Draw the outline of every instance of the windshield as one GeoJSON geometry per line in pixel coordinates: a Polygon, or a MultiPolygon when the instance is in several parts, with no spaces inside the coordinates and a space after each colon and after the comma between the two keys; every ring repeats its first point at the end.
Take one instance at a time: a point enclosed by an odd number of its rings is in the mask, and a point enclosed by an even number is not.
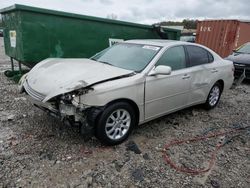
{"type": "Polygon", "coordinates": [[[138,72],[142,71],[149,63],[158,52],[161,48],[159,46],[145,45],[138,44],[124,43],[120,43],[104,50],[93,57],[90,59],[94,60],[124,69],[131,70],[138,72]]]}
{"type": "Polygon", "coordinates": [[[236,52],[239,53],[245,53],[250,54],[250,44],[245,44],[247,45],[244,45],[237,50],[236,52]]]}

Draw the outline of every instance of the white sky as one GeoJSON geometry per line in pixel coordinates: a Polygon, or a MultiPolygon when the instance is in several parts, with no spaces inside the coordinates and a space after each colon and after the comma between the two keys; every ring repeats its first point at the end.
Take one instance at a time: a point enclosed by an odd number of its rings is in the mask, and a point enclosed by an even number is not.
{"type": "Polygon", "coordinates": [[[181,20],[185,18],[196,19],[220,18],[229,19],[233,18],[238,19],[246,19],[250,20],[250,0],[0,0],[0,9],[15,4],[21,4],[44,8],[76,13],[106,18],[108,14],[113,14],[117,15],[117,19],[127,21],[141,23],[151,24],[162,21],[171,20],[181,20]]]}

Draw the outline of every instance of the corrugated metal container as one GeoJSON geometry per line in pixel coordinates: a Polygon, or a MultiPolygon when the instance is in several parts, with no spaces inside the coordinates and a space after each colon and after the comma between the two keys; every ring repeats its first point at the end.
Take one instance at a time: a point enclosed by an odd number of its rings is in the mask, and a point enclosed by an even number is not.
{"type": "Polygon", "coordinates": [[[197,43],[201,44],[210,48],[216,52],[222,57],[226,57],[231,54],[233,50],[237,48],[243,44],[250,41],[250,21],[230,20],[206,20],[202,21],[199,21],[197,26],[197,30],[196,43],[197,43]]]}
{"type": "Polygon", "coordinates": [[[181,30],[172,28],[162,28],[162,32],[163,31],[167,34],[167,38],[173,40],[179,40],[181,35],[181,30]]]}
{"type": "Polygon", "coordinates": [[[179,39],[179,30],[167,29],[162,30],[162,29],[149,25],[138,24],[127,22],[100,18],[76,14],[38,8],[21,5],[14,5],[1,10],[4,29],[4,37],[5,51],[7,55],[30,67],[34,66],[38,62],[49,57],[62,57],[66,58],[71,57],[78,58],[89,57],[109,46],[109,45],[122,40],[135,39],[158,39],[160,38],[179,39]]]}
{"type": "Polygon", "coordinates": [[[157,34],[150,30],[151,27],[143,25],[119,22],[119,21],[97,18],[61,12],[19,5],[15,5],[1,10],[4,28],[4,36],[5,51],[7,55],[31,67],[38,62],[48,57],[89,57],[108,46],[110,41],[111,42],[117,41],[117,39],[128,39],[140,36],[146,38],[150,37],[155,38],[159,37],[157,34]]]}

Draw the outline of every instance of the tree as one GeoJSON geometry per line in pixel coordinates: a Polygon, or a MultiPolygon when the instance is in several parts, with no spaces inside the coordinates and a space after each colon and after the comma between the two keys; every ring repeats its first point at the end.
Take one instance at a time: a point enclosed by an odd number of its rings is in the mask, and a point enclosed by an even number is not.
{"type": "Polygon", "coordinates": [[[113,13],[109,14],[107,16],[108,19],[112,19],[115,20],[119,17],[115,14],[113,13]]]}
{"type": "Polygon", "coordinates": [[[197,25],[197,21],[199,20],[193,20],[185,19],[182,21],[184,28],[189,29],[196,29],[197,25]]]}
{"type": "Polygon", "coordinates": [[[199,20],[185,19],[184,20],[180,22],[181,21],[164,21],[159,23],[155,23],[162,26],[184,26],[185,29],[196,29],[197,25],[197,21],[199,20]]]}

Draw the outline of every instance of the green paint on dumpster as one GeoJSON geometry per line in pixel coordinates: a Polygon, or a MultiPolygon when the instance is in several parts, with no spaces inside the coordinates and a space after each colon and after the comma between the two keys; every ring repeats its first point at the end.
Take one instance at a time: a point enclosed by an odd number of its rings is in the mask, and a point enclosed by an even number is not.
{"type": "Polygon", "coordinates": [[[6,54],[29,67],[33,67],[38,62],[49,57],[78,58],[88,58],[107,47],[115,41],[134,39],[153,39],[166,38],[174,40],[179,40],[178,31],[164,29],[164,33],[153,26],[114,20],[100,18],[75,14],[38,8],[16,4],[10,7],[5,8],[0,11],[2,18],[4,29],[4,41],[6,54]]]}

